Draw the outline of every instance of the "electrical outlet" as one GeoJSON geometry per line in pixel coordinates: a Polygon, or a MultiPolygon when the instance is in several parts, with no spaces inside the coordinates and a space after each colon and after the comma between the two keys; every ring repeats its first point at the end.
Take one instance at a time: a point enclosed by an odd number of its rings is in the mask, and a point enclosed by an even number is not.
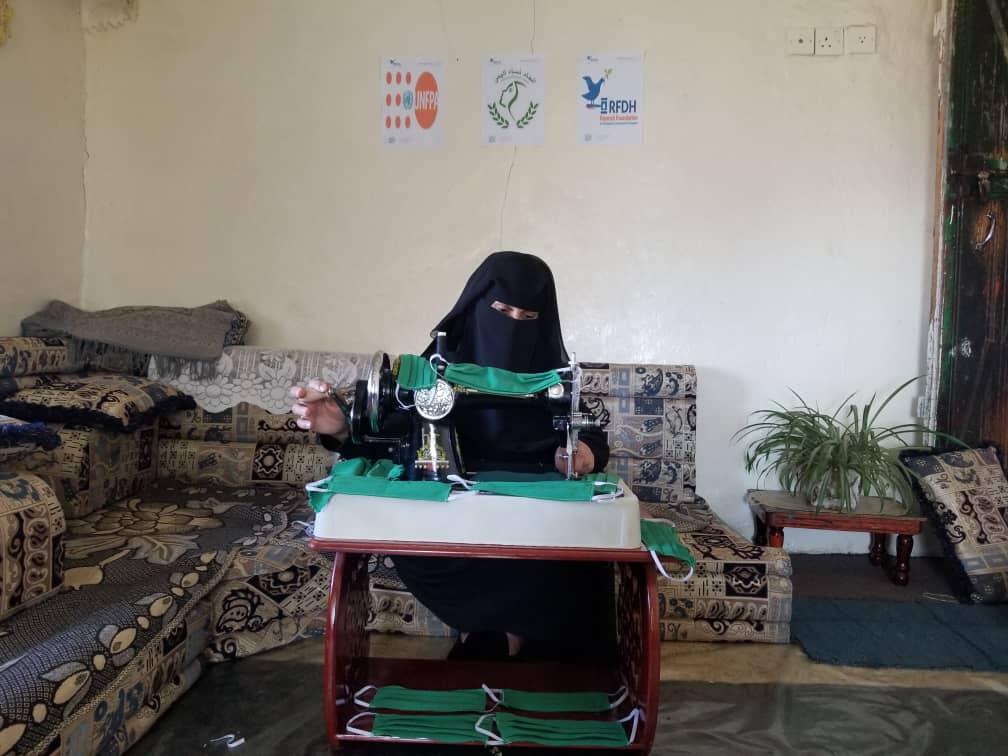
{"type": "Polygon", "coordinates": [[[847,26],[845,36],[846,52],[849,54],[871,54],[876,52],[876,41],[877,33],[876,26],[872,25],[847,26]]]}
{"type": "Polygon", "coordinates": [[[843,27],[817,27],[815,30],[815,55],[832,56],[842,55],[844,51],[843,34],[843,27]]]}
{"type": "Polygon", "coordinates": [[[815,54],[815,43],[814,45],[815,32],[814,28],[810,27],[788,29],[787,36],[787,51],[789,55],[802,55],[811,56],[815,54]]]}

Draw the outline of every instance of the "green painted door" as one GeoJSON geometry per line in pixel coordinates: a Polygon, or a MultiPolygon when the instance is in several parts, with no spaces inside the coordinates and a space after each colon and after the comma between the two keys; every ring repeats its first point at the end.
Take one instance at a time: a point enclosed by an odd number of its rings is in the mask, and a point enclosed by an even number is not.
{"type": "Polygon", "coordinates": [[[1008,0],[956,0],[953,16],[943,227],[943,305],[937,417],[938,429],[955,435],[970,443],[993,439],[1008,452],[1008,295],[1005,278],[1008,271],[1008,60],[1008,0]]]}

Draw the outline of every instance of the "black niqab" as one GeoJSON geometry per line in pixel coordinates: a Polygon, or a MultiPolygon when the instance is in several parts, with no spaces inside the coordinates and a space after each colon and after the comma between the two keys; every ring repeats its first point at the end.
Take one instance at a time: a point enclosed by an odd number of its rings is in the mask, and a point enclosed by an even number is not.
{"type": "MultiPolygon", "coordinates": [[[[539,372],[565,366],[569,360],[562,338],[553,276],[545,262],[533,255],[503,250],[490,255],[470,276],[456,304],[434,329],[447,334],[443,357],[451,362],[466,362],[518,372],[539,372]],[[494,300],[539,314],[537,319],[517,320],[491,307],[494,300]]],[[[512,407],[505,411],[485,408],[457,412],[455,419],[462,455],[468,469],[553,469],[553,455],[560,439],[552,426],[552,415],[544,407],[512,407]]],[[[423,355],[434,354],[435,345],[432,341],[423,355]]]]}
{"type": "MultiPolygon", "coordinates": [[[[470,276],[456,304],[434,329],[447,333],[446,359],[453,362],[468,362],[520,372],[539,372],[565,366],[569,360],[563,341],[558,312],[555,283],[549,267],[537,256],[511,251],[502,251],[490,255],[470,276]],[[518,308],[539,312],[539,317],[533,320],[516,320],[491,307],[495,300],[518,308]]],[[[433,341],[424,354],[428,357],[435,350],[433,341]]]]}

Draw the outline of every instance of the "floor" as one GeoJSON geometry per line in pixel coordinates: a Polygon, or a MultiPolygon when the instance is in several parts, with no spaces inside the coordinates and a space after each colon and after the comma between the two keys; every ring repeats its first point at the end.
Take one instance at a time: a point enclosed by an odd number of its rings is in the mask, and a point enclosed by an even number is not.
{"type": "MultiPolygon", "coordinates": [[[[662,646],[662,700],[655,754],[784,753],[974,754],[1003,752],[1008,736],[1008,674],[843,667],[812,663],[796,645],[669,643],[662,646]]],[[[130,754],[254,754],[315,755],[328,753],[319,696],[321,684],[321,640],[310,640],[267,654],[209,668],[197,684],[133,750],[130,754]],[[223,739],[230,735],[245,740],[240,747],[228,750],[223,739]]],[[[909,587],[894,586],[860,555],[793,555],[795,594],[897,600],[941,599],[948,593],[938,559],[913,559],[909,587]]],[[[446,653],[446,641],[377,635],[371,653],[435,658],[446,653]]],[[[411,754],[415,749],[361,747],[340,753],[411,754]]],[[[452,755],[485,750],[447,749],[452,755]]]]}

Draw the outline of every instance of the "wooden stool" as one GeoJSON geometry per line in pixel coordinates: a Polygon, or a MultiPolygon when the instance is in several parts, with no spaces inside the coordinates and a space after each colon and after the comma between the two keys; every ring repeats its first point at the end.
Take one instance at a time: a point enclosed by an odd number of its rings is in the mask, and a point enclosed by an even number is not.
{"type": "Polygon", "coordinates": [[[754,517],[755,528],[754,543],[782,548],[784,543],[783,531],[784,527],[842,531],[865,532],[870,534],[869,560],[875,566],[881,565],[886,551],[886,543],[890,534],[897,535],[896,563],[891,578],[896,585],[906,586],[909,580],[909,560],[913,544],[913,536],[920,533],[926,518],[904,514],[902,505],[891,499],[881,500],[875,497],[860,497],[854,513],[822,510],[818,512],[807,500],[784,491],[750,490],[745,497],[754,517]]]}

